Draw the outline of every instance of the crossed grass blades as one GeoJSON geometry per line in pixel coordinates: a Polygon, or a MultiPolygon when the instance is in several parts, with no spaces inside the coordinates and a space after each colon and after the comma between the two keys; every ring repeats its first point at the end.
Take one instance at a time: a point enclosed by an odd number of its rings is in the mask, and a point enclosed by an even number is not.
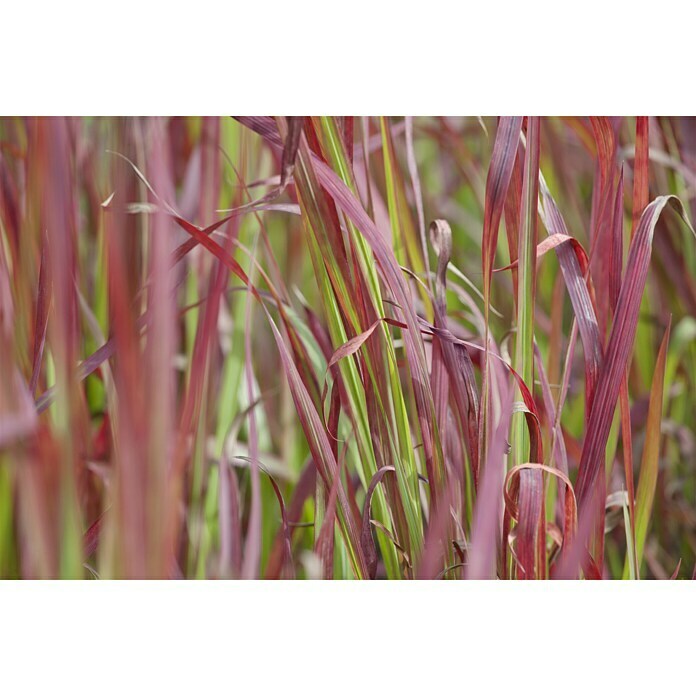
{"type": "Polygon", "coordinates": [[[522,118],[217,117],[213,118],[0,118],[0,576],[6,578],[690,578],[696,561],[696,490],[693,415],[696,410],[696,247],[690,222],[696,197],[696,120],[689,118],[522,118]]]}

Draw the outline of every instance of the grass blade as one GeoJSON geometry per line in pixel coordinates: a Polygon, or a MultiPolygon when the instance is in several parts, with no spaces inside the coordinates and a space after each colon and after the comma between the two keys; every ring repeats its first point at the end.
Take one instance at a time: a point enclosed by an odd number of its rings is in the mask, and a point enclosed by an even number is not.
{"type": "MultiPolygon", "coordinates": [[[[650,398],[646,429],[646,437],[641,461],[640,474],[636,502],[635,532],[636,574],[639,570],[643,555],[649,522],[651,517],[657,481],[661,435],[661,428],[664,397],[664,385],[665,367],[670,335],[671,319],[661,343],[657,358],[650,394],[650,398]]],[[[627,569],[624,569],[624,578],[627,574],[627,569]]]]}

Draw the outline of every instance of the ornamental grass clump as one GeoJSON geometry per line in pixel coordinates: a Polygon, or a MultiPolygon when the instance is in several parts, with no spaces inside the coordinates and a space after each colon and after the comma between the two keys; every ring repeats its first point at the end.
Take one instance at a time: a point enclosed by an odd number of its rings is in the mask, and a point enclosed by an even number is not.
{"type": "Polygon", "coordinates": [[[696,204],[696,118],[396,117],[16,118],[0,117],[0,578],[530,579],[691,578],[696,564],[696,457],[693,416],[696,406],[696,247],[691,222],[696,204]]]}

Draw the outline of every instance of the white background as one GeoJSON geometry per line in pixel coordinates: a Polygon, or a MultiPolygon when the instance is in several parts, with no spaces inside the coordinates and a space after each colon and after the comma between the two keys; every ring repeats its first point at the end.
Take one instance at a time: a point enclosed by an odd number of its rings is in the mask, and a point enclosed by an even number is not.
{"type": "Polygon", "coordinates": [[[473,694],[663,694],[686,693],[693,683],[693,629],[696,619],[695,582],[390,582],[120,582],[0,582],[0,682],[4,694],[201,695],[225,693],[246,694],[473,694]]]}
{"type": "MultiPolygon", "coordinates": [[[[445,2],[311,1],[259,2],[79,1],[5,3],[0,14],[0,114],[70,114],[74,115],[319,113],[376,114],[676,114],[695,113],[693,23],[684,3],[670,2],[445,2]]],[[[696,623],[696,583],[187,583],[0,583],[0,689],[7,694],[404,694],[565,694],[674,693],[693,685],[693,628],[696,623]]]]}
{"type": "Polygon", "coordinates": [[[0,113],[94,115],[326,114],[454,115],[563,114],[654,115],[693,112],[694,27],[688,2],[673,0],[584,0],[576,2],[553,0],[498,0],[491,2],[428,0],[389,2],[378,0],[254,0],[221,2],[210,0],[122,0],[106,3],[83,0],[41,1],[4,2],[1,12],[0,113]]]}

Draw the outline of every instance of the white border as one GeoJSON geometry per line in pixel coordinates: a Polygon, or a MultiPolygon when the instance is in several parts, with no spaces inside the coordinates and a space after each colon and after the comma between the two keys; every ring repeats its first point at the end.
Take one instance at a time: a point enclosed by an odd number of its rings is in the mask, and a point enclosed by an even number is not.
{"type": "Polygon", "coordinates": [[[0,680],[6,694],[245,694],[488,694],[510,692],[525,694],[678,693],[692,681],[693,627],[696,623],[696,582],[619,582],[364,582],[18,582],[0,583],[0,680]]]}
{"type": "Polygon", "coordinates": [[[3,5],[0,50],[0,114],[33,114],[87,115],[318,114],[502,115],[518,112],[536,114],[687,114],[694,109],[689,88],[693,63],[693,27],[687,3],[674,0],[620,2],[585,0],[576,3],[553,0],[499,0],[479,3],[449,0],[403,0],[399,3],[374,0],[269,0],[254,2],[121,0],[101,4],[90,0],[25,0],[3,5]]]}

